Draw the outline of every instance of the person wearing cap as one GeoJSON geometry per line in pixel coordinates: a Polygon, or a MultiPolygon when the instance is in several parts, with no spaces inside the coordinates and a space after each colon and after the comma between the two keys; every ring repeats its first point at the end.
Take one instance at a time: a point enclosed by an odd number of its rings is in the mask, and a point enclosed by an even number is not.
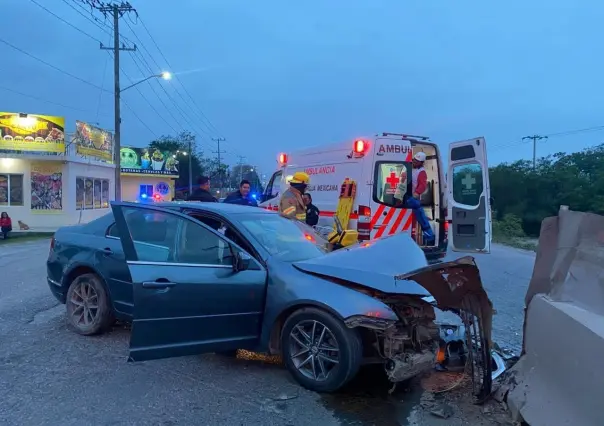
{"type": "Polygon", "coordinates": [[[303,195],[309,183],[310,179],[308,174],[304,172],[295,172],[289,183],[290,187],[281,195],[279,206],[279,211],[282,216],[289,218],[298,220],[302,222],[306,222],[306,206],[303,199],[303,195]]]}
{"type": "Polygon", "coordinates": [[[401,174],[400,181],[395,194],[395,199],[406,208],[412,209],[416,219],[422,228],[424,239],[424,243],[428,243],[433,242],[435,238],[434,233],[420,201],[421,195],[426,191],[428,184],[427,174],[424,168],[424,163],[427,155],[423,152],[417,152],[412,159],[412,191],[411,196],[407,196],[406,192],[407,182],[407,178],[405,170],[401,174]]]}

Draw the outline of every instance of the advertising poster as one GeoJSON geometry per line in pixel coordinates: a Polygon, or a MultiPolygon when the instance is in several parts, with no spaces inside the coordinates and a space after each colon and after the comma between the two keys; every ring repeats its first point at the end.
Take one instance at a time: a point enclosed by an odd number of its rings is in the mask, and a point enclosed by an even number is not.
{"type": "Polygon", "coordinates": [[[58,164],[44,162],[40,163],[31,163],[31,209],[33,213],[61,213],[62,209],[62,164],[58,164]]]}
{"type": "Polygon", "coordinates": [[[151,148],[137,148],[125,147],[120,149],[120,165],[122,173],[143,174],[147,174],[179,176],[178,165],[178,161],[174,153],[166,152],[151,148]]]}
{"type": "Polygon", "coordinates": [[[0,152],[5,151],[16,151],[28,153],[34,152],[63,154],[65,151],[65,142],[64,137],[65,125],[65,121],[63,117],[18,113],[0,112],[0,152]]]}
{"type": "Polygon", "coordinates": [[[76,121],[76,130],[72,142],[75,143],[77,152],[79,155],[101,159],[109,162],[112,160],[113,140],[113,133],[81,121],[76,121]]]}

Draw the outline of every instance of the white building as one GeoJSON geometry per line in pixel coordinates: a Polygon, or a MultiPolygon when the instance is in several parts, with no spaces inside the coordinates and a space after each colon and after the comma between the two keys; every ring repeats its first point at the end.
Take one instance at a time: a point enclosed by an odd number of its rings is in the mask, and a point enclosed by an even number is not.
{"type": "MultiPolygon", "coordinates": [[[[18,231],[20,222],[29,226],[31,230],[48,231],[63,226],[88,222],[110,212],[109,202],[115,198],[114,171],[116,165],[77,155],[73,145],[67,147],[66,155],[9,154],[0,152],[0,212],[7,212],[13,221],[13,229],[18,231]]],[[[139,196],[146,185],[153,195],[147,200],[152,202],[153,196],[166,200],[172,199],[174,192],[174,176],[153,174],[122,173],[121,185],[122,189],[122,199],[126,201],[146,201],[139,196]]]]}

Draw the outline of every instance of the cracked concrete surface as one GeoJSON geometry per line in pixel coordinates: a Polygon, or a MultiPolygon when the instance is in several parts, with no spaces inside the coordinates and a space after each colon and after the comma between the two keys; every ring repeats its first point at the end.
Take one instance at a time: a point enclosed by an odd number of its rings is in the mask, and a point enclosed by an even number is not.
{"type": "MultiPolygon", "coordinates": [[[[464,425],[465,411],[456,404],[453,417],[440,420],[421,409],[419,392],[401,390],[392,396],[387,396],[387,387],[371,370],[338,395],[321,396],[300,388],[281,366],[244,359],[226,359],[213,354],[132,364],[126,362],[129,333],[127,327],[118,326],[110,333],[93,338],[78,336],[66,328],[63,308],[51,295],[45,280],[45,262],[48,250],[48,240],[0,246],[0,402],[0,424],[13,425],[252,425],[384,425],[464,425]]],[[[495,245],[492,255],[477,257],[484,283],[498,313],[495,317],[495,338],[501,345],[516,349],[520,347],[523,299],[532,269],[535,254],[495,245]]],[[[472,424],[500,424],[486,422],[476,417],[472,424]]]]}

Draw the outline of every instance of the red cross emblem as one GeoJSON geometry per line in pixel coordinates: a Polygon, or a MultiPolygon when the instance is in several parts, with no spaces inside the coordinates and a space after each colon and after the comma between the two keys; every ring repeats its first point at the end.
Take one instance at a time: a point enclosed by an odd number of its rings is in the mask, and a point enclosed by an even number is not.
{"type": "Polygon", "coordinates": [[[386,181],[390,186],[392,188],[396,188],[397,185],[400,181],[401,180],[397,177],[395,172],[391,172],[390,176],[386,179],[386,181]]]}

